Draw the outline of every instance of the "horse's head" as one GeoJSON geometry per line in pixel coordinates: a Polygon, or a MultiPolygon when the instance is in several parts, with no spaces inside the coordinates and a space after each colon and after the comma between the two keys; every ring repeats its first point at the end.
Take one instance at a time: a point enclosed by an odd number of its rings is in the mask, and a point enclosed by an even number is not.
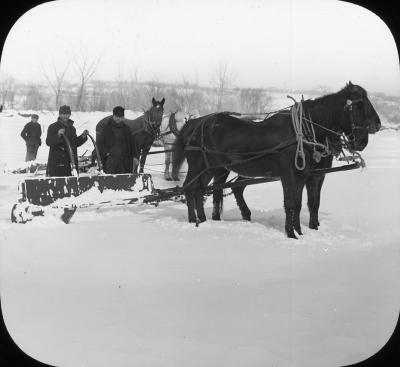
{"type": "Polygon", "coordinates": [[[159,129],[160,128],[163,117],[164,107],[165,98],[164,98],[160,101],[156,101],[153,96],[152,101],[152,106],[148,112],[149,116],[150,123],[152,124],[153,128],[159,129]]]}
{"type": "Polygon", "coordinates": [[[348,138],[350,144],[349,146],[350,150],[355,150],[362,151],[368,143],[368,133],[374,133],[379,130],[381,125],[379,117],[368,98],[367,92],[362,87],[353,84],[349,82],[344,89],[346,101],[344,107],[344,115],[345,117],[341,128],[348,138]]]}

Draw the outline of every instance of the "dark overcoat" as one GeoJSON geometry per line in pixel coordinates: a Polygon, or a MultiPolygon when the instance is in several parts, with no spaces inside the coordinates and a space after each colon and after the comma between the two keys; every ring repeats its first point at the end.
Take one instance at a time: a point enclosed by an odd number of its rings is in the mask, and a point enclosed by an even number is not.
{"type": "Polygon", "coordinates": [[[48,176],[60,177],[61,176],[71,176],[71,165],[68,148],[63,137],[58,135],[58,131],[61,129],[65,129],[65,135],[71,144],[75,162],[75,166],[78,167],[77,148],[86,142],[87,136],[83,135],[77,136],[75,127],[73,125],[73,121],[69,119],[65,125],[59,118],[58,120],[50,125],[49,126],[47,131],[46,144],[50,147],[47,165],[46,174],[48,176]]]}
{"type": "Polygon", "coordinates": [[[33,145],[37,146],[41,145],[41,135],[42,133],[40,124],[36,122],[30,121],[24,127],[20,135],[25,141],[27,146],[28,145],[33,145]]]}
{"type": "MultiPolygon", "coordinates": [[[[116,143],[114,136],[113,129],[113,119],[111,115],[104,124],[102,130],[98,133],[96,142],[99,149],[102,161],[104,168],[106,165],[106,160],[108,156],[113,154],[113,149],[116,143]]],[[[119,128],[123,129],[124,133],[125,144],[122,147],[124,152],[122,152],[125,170],[127,172],[132,172],[133,168],[133,158],[138,158],[138,150],[134,141],[132,137],[130,128],[123,122],[120,123],[122,124],[119,128]]]]}
{"type": "Polygon", "coordinates": [[[21,137],[25,140],[26,146],[26,155],[25,160],[26,162],[36,160],[37,153],[38,149],[41,144],[41,135],[42,133],[40,124],[36,122],[31,121],[26,124],[21,132],[21,137]]]}

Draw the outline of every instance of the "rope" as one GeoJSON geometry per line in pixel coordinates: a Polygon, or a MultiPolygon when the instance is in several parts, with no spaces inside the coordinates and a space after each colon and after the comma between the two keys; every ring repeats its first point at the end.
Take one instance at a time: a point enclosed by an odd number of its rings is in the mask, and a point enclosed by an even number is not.
{"type": "Polygon", "coordinates": [[[314,124],[337,135],[341,136],[341,134],[313,122],[310,115],[307,120],[304,116],[303,105],[302,101],[298,103],[292,96],[286,96],[292,99],[295,103],[291,110],[293,128],[296,136],[297,144],[295,158],[295,167],[299,170],[304,170],[306,163],[304,149],[304,143],[313,146],[313,157],[316,162],[320,161],[322,157],[325,157],[331,154],[329,147],[328,139],[326,137],[326,144],[319,143],[316,138],[314,127],[314,124]],[[318,151],[316,147],[320,148],[322,152],[318,151]]]}
{"type": "Polygon", "coordinates": [[[303,170],[306,164],[305,159],[304,148],[301,116],[303,115],[302,103],[298,103],[296,102],[291,111],[292,117],[292,124],[295,132],[297,143],[296,151],[295,156],[295,167],[299,170],[303,170]],[[298,161],[300,156],[302,164],[299,165],[298,161]]]}

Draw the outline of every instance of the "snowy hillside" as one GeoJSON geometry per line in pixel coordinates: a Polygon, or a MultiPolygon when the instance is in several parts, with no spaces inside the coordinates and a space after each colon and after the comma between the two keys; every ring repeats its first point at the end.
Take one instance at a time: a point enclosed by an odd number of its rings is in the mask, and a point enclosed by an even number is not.
{"type": "MultiPolygon", "coordinates": [[[[328,174],[323,188],[320,212],[321,226],[317,232],[309,229],[305,193],[301,218],[304,235],[298,240],[287,239],[284,233],[283,197],[280,181],[246,187],[245,197],[252,212],[252,222],[243,222],[232,195],[227,197],[221,222],[206,221],[197,228],[187,222],[186,206],[173,202],[162,203],[157,207],[143,205],[96,210],[79,209],[68,226],[54,216],[39,217],[26,224],[12,224],[9,218],[11,206],[17,199],[16,183],[25,176],[7,173],[11,167],[22,164],[26,148],[18,133],[29,119],[8,111],[11,116],[0,116],[0,166],[0,205],[0,254],[1,298],[6,323],[13,338],[26,353],[46,363],[63,366],[144,366],[165,367],[276,366],[283,367],[340,366],[355,363],[377,352],[391,335],[400,310],[400,226],[400,131],[384,130],[370,137],[370,141],[362,155],[367,165],[366,169],[328,174]]],[[[94,125],[108,113],[100,112],[86,113],[72,112],[78,134],[86,128],[94,134],[94,125]]],[[[147,172],[152,174],[156,188],[176,185],[162,180],[163,154],[149,156],[147,172]]],[[[45,132],[56,115],[50,112],[38,113],[45,132]]],[[[48,150],[44,144],[39,150],[38,160],[46,162],[48,150]]],[[[211,198],[206,201],[206,215],[211,218],[211,198]]],[[[284,95],[277,107],[291,105],[284,95]]],[[[87,142],[79,151],[92,150],[87,142]]],[[[128,112],[127,117],[135,117],[135,112],[128,112]]]]}

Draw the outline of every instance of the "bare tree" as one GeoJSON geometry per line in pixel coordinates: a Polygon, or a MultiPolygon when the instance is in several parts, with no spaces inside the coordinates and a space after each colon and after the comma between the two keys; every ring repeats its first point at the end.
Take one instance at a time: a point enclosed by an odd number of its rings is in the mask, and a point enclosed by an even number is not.
{"type": "Polygon", "coordinates": [[[41,110],[45,107],[49,110],[49,99],[44,86],[39,84],[32,83],[27,86],[26,93],[24,103],[24,108],[34,110],[41,110]]]}
{"type": "Polygon", "coordinates": [[[106,95],[105,90],[107,89],[106,84],[106,82],[97,80],[95,80],[91,82],[91,90],[89,94],[88,95],[88,109],[91,111],[105,111],[106,109],[106,95]]]}
{"type": "Polygon", "coordinates": [[[94,59],[90,59],[87,54],[82,54],[79,58],[74,60],[77,71],[78,71],[79,79],[78,89],[76,97],[76,102],[75,106],[77,110],[85,111],[87,106],[86,95],[86,89],[89,81],[94,75],[101,60],[101,56],[99,56],[94,59]]]}
{"type": "Polygon", "coordinates": [[[63,67],[59,68],[53,62],[52,69],[52,75],[44,71],[43,74],[54,95],[54,107],[56,111],[61,104],[62,102],[62,96],[64,87],[65,79],[66,74],[71,64],[70,58],[63,67]]]}
{"type": "Polygon", "coordinates": [[[265,112],[271,103],[272,97],[268,94],[261,88],[244,88],[240,90],[239,96],[240,104],[240,109],[242,113],[248,113],[252,114],[253,113],[256,115],[265,112]]]}
{"type": "Polygon", "coordinates": [[[181,102],[181,110],[189,113],[193,113],[200,110],[201,106],[203,103],[203,95],[196,84],[189,81],[183,76],[182,79],[182,86],[180,90],[181,102]]]}
{"type": "Polygon", "coordinates": [[[132,109],[135,105],[135,99],[137,95],[137,91],[139,82],[139,77],[136,68],[133,73],[127,78],[119,74],[118,78],[117,87],[119,95],[118,98],[118,103],[125,107],[127,109],[132,109]]]}
{"type": "Polygon", "coordinates": [[[1,105],[4,106],[9,105],[12,109],[14,106],[14,99],[17,89],[17,85],[15,79],[11,76],[7,74],[4,74],[0,75],[0,87],[1,105]]]}
{"type": "Polygon", "coordinates": [[[135,100],[137,93],[140,80],[138,70],[135,68],[132,75],[131,73],[128,82],[128,99],[126,104],[126,108],[130,109],[134,109],[135,104],[135,100]]]}
{"type": "Polygon", "coordinates": [[[217,100],[216,106],[216,110],[221,111],[223,107],[224,97],[226,96],[228,89],[232,87],[234,76],[233,72],[229,70],[227,63],[219,63],[219,64],[214,73],[211,83],[215,91],[217,100]]]}
{"type": "Polygon", "coordinates": [[[147,82],[135,88],[134,107],[135,110],[146,110],[151,104],[152,97],[158,100],[163,98],[165,94],[165,87],[162,83],[157,80],[152,80],[147,82]]]}

